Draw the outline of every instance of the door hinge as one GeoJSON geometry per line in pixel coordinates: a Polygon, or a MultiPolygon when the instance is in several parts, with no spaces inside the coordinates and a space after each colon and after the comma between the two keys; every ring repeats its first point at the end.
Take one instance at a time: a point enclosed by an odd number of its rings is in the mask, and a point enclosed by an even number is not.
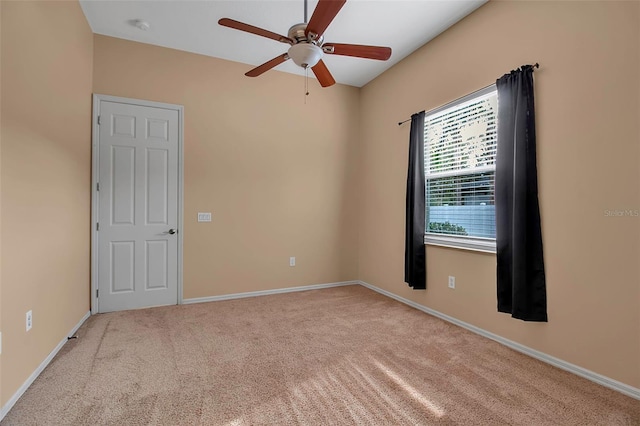
{"type": "Polygon", "coordinates": [[[97,289],[96,292],[96,298],[100,297],[99,296],[99,289],[97,289]]]}
{"type": "Polygon", "coordinates": [[[101,123],[101,118],[100,114],[97,118],[97,124],[100,125],[101,123]]]}
{"type": "Polygon", "coordinates": [[[100,190],[99,181],[96,185],[96,190],[99,191],[100,190]]]}
{"type": "Polygon", "coordinates": [[[97,224],[96,230],[99,231],[99,221],[97,224]]]}

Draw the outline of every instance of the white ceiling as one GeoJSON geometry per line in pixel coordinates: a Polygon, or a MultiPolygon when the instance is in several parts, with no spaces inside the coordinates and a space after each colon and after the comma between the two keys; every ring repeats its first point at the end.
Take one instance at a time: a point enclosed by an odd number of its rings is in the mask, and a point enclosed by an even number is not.
{"type": "MultiPolygon", "coordinates": [[[[238,0],[230,1],[216,0],[198,1],[176,0],[138,0],[134,1],[102,0],[80,0],[82,9],[94,33],[177,49],[248,64],[247,71],[287,51],[288,45],[269,39],[218,25],[217,20],[225,17],[251,24],[286,36],[289,27],[303,21],[304,0],[238,0]],[[136,18],[150,22],[150,29],[146,31],[139,30],[132,23],[136,18]]],[[[390,46],[393,52],[389,61],[379,61],[326,54],[323,59],[338,83],[361,87],[485,3],[487,0],[349,0],[325,32],[325,42],[390,46]]],[[[288,60],[274,69],[304,76],[304,70],[288,60]]],[[[308,0],[309,20],[318,0],[308,0]]]]}

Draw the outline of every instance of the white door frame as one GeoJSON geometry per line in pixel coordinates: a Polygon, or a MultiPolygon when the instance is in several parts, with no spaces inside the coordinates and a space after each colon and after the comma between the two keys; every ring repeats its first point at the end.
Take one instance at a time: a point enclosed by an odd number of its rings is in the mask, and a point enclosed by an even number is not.
{"type": "Polygon", "coordinates": [[[184,107],[179,105],[98,94],[93,94],[92,135],[92,162],[91,207],[91,315],[98,313],[98,300],[97,296],[98,282],[98,242],[99,234],[97,230],[99,201],[97,186],[99,174],[99,128],[97,124],[100,114],[100,102],[104,101],[150,107],[160,108],[178,111],[178,123],[179,127],[178,136],[178,207],[177,218],[178,232],[177,293],[178,304],[183,304],[183,245],[184,225],[183,221],[184,189],[184,107]]]}

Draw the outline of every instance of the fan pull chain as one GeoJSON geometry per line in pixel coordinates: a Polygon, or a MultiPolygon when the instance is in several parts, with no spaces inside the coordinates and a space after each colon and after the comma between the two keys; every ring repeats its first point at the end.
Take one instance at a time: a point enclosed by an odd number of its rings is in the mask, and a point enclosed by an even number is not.
{"type": "Polygon", "coordinates": [[[305,105],[306,103],[308,95],[309,97],[308,84],[308,67],[306,67],[305,70],[305,105]]]}

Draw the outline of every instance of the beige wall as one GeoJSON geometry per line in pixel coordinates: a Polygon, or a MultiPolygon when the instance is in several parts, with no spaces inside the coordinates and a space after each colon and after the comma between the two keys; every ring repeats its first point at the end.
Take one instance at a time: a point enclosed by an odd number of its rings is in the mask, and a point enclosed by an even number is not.
{"type": "Polygon", "coordinates": [[[640,217],[605,218],[604,209],[640,209],[639,59],[640,45],[640,2],[490,2],[363,88],[361,103],[362,122],[359,275],[362,280],[499,335],[635,387],[640,385],[640,217]],[[538,61],[542,68],[535,73],[540,197],[547,279],[549,323],[525,323],[496,312],[495,255],[428,246],[427,291],[412,291],[403,282],[404,197],[409,124],[398,127],[397,122],[422,109],[428,110],[480,88],[519,65],[538,61]],[[457,276],[455,291],[447,288],[447,275],[457,276]]]}
{"type": "Polygon", "coordinates": [[[184,52],[96,35],[94,46],[94,93],[180,104],[185,106],[184,263],[184,298],[191,298],[357,279],[357,230],[355,226],[357,204],[354,200],[357,180],[353,167],[357,154],[359,89],[338,84],[329,90],[320,88],[315,80],[310,81],[311,93],[305,105],[303,78],[276,71],[251,79],[242,75],[251,68],[246,65],[184,52]],[[212,223],[196,223],[197,212],[213,212],[212,223]],[[297,256],[297,267],[289,267],[289,256],[297,256]]]}
{"type": "Polygon", "coordinates": [[[2,156],[1,160],[2,246],[2,350],[1,405],[5,404],[44,359],[89,310],[90,150],[92,55],[93,36],[77,2],[11,2],[1,1],[1,58],[2,156]],[[25,312],[33,309],[33,329],[27,333],[25,329],[25,312]]]}

